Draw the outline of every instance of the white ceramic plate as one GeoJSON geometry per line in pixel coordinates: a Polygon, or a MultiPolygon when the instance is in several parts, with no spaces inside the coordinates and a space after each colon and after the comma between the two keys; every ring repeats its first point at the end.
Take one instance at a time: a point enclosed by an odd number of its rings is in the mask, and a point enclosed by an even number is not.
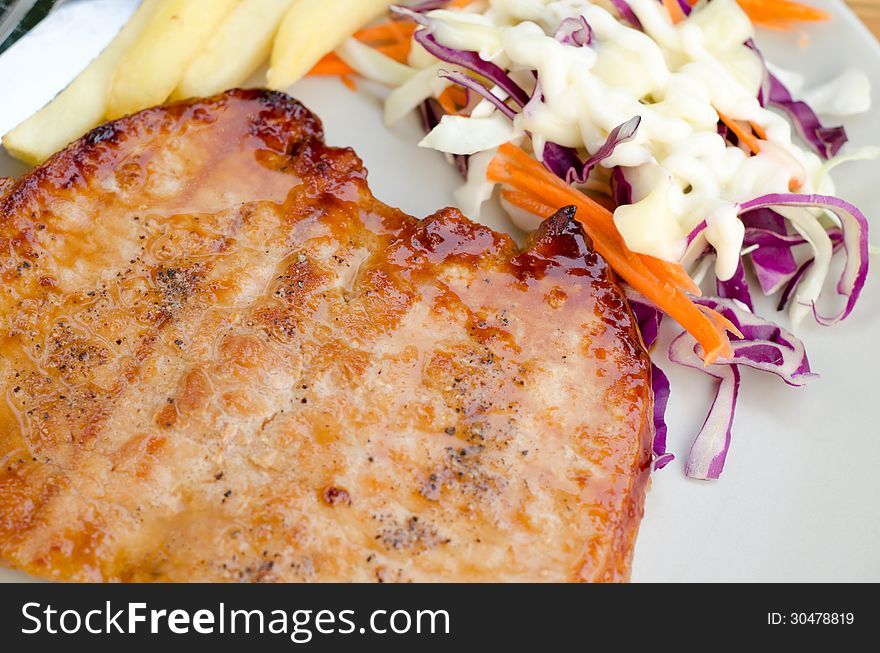
{"type": "MultiPolygon", "coordinates": [[[[849,320],[831,330],[808,324],[802,330],[813,368],[823,376],[805,389],[791,389],[775,378],[745,372],[733,443],[721,481],[707,483],[685,479],[682,463],[691,439],[702,423],[711,398],[711,386],[700,373],[672,368],[661,354],[658,362],[670,373],[673,393],[668,417],[671,449],[682,456],[654,477],[635,553],[633,581],[880,581],[880,348],[880,265],[875,265],[859,306],[849,320]]],[[[366,88],[354,94],[336,81],[310,79],[296,85],[290,92],[323,118],[330,144],[353,146],[366,163],[376,197],[420,217],[454,202],[452,193],[462,181],[440,154],[415,147],[422,134],[416,117],[390,132],[382,125],[380,100],[366,88]]],[[[70,40],[62,63],[57,54],[28,50],[26,41],[6,54],[48,71],[45,75],[32,73],[24,77],[0,61],[0,134],[45,102],[99,50],[133,6],[133,0],[97,0],[104,3],[100,20],[89,21],[90,12],[79,6],[69,29],[54,38],[70,40]]],[[[803,74],[809,83],[822,83],[846,68],[859,68],[871,77],[874,107],[880,107],[880,45],[839,0],[810,0],[834,13],[833,21],[809,29],[809,43],[804,48],[800,34],[761,33],[759,43],[772,62],[803,74]]],[[[839,194],[860,206],[875,226],[873,244],[880,241],[880,162],[851,163],[837,170],[839,194]]],[[[880,144],[880,108],[845,122],[853,145],[880,144]]],[[[18,176],[24,168],[0,152],[0,176],[18,176]]],[[[510,228],[497,211],[486,220],[496,229],[510,228]]],[[[0,580],[24,580],[22,574],[0,570],[0,580]]]]}

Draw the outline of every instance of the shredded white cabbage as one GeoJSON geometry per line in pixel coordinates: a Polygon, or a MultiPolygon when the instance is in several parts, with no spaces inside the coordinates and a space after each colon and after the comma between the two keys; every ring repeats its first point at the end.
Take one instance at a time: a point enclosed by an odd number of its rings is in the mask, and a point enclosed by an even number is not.
{"type": "MultiPolygon", "coordinates": [[[[584,158],[602,146],[614,128],[639,115],[642,120],[634,139],[620,145],[600,164],[606,168],[621,166],[633,193],[632,204],[616,208],[614,222],[631,250],[672,261],[682,261],[687,234],[705,219],[708,225],[701,238],[716,249],[715,273],[722,281],[732,277],[740,260],[745,229],[737,216],[737,204],[768,193],[833,193],[826,162],[794,141],[791,126],[785,116],[761,106],[757,99],[764,69],[761,59],[744,43],[753,37],[753,25],[734,0],[717,0],[697,7],[688,19],[674,25],[662,3],[652,0],[628,0],[643,29],[639,30],[618,19],[609,2],[584,0],[476,0],[463,11],[436,10],[425,14],[434,38],[444,47],[475,52],[505,70],[533,98],[511,123],[490,102],[473,100],[478,108],[471,116],[446,116],[420,144],[451,154],[475,154],[461,200],[471,217],[478,218],[479,205],[491,195],[492,185],[484,178],[491,151],[503,142],[528,134],[540,161],[546,141],[576,149],[584,158]],[[756,155],[730,145],[718,132],[719,113],[767,135],[756,155]],[[592,41],[584,48],[561,43],[554,36],[564,20],[583,17],[592,31],[592,41]]],[[[385,114],[390,123],[448,85],[433,78],[441,66],[419,46],[409,62],[432,63],[392,93],[385,114]]],[[[812,92],[811,98],[824,112],[839,113],[870,107],[870,93],[864,73],[851,72],[812,92]]],[[[786,209],[785,214],[812,245],[818,257],[814,275],[805,279],[798,301],[807,304],[814,296],[830,245],[808,223],[817,219],[805,209],[786,209]]],[[[796,87],[801,81],[774,68],[774,74],[796,87]]],[[[532,223],[517,214],[517,224],[532,223]]]]}
{"type": "Polygon", "coordinates": [[[404,65],[354,38],[347,38],[336,52],[341,59],[354,70],[367,79],[391,86],[400,86],[408,81],[418,72],[414,68],[404,65]]]}
{"type": "Polygon", "coordinates": [[[437,62],[422,69],[402,85],[393,90],[386,99],[385,108],[385,124],[391,127],[415,109],[428,98],[437,96],[450,86],[451,82],[440,76],[441,71],[450,69],[449,65],[441,62],[437,62]]]}
{"type": "Polygon", "coordinates": [[[497,149],[493,148],[477,153],[469,159],[467,182],[455,192],[455,198],[459,208],[467,215],[478,215],[481,207],[484,202],[491,198],[495,185],[486,179],[488,165],[497,153],[497,149]]]}
{"type": "Polygon", "coordinates": [[[472,117],[445,115],[437,126],[418,144],[422,147],[437,149],[451,154],[462,155],[472,155],[482,151],[495,148],[514,139],[519,135],[511,122],[495,110],[489,117],[472,117]]]}
{"type": "Polygon", "coordinates": [[[803,94],[803,100],[809,104],[818,114],[837,116],[849,116],[867,112],[871,107],[871,88],[870,81],[865,73],[859,70],[849,69],[825,84],[806,90],[803,94]]]}

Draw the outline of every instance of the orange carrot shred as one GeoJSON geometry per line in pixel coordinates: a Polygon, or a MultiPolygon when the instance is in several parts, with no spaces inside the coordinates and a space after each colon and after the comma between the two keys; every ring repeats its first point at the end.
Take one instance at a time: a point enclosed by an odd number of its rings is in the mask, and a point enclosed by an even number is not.
{"type": "Polygon", "coordinates": [[[502,198],[509,202],[509,203],[537,216],[545,219],[551,216],[555,213],[556,209],[536,199],[531,194],[508,188],[503,188],[501,192],[502,198]]]}
{"type": "Polygon", "coordinates": [[[691,333],[704,349],[706,365],[720,357],[727,358],[732,356],[732,349],[727,334],[727,325],[722,317],[712,317],[688,297],[671,278],[670,270],[681,267],[656,259],[648,262],[628,248],[620,235],[613,227],[613,214],[558,178],[518,147],[509,143],[499,147],[499,152],[489,165],[487,175],[490,180],[510,186],[504,196],[509,201],[527,210],[536,209],[544,218],[556,206],[574,205],[578,209],[577,218],[591,239],[597,252],[603,256],[615,272],[631,286],[652,301],[691,333]]]}
{"type": "MultiPolygon", "coordinates": [[[[504,153],[509,160],[510,175],[514,179],[519,190],[529,193],[547,204],[559,206],[570,204],[572,195],[585,205],[592,216],[594,228],[601,230],[608,237],[621,239],[613,220],[613,213],[588,196],[574,190],[519,148],[505,145],[504,153]]],[[[632,254],[642,259],[642,263],[655,270],[655,275],[678,288],[699,295],[701,291],[680,265],[642,255],[632,254]]],[[[541,217],[549,217],[555,210],[550,213],[541,217]]]]}
{"type": "MultiPolygon", "coordinates": [[[[382,23],[364,28],[353,34],[355,38],[400,63],[407,63],[412,45],[412,36],[417,26],[413,21],[405,20],[388,20],[382,23]]],[[[341,60],[336,54],[331,52],[321,59],[307,75],[312,76],[323,75],[334,76],[356,75],[355,71],[341,60]]],[[[353,83],[350,79],[346,84],[353,83]]]]}
{"type": "Polygon", "coordinates": [[[355,82],[350,75],[342,75],[340,78],[341,82],[351,91],[353,92],[357,91],[357,87],[355,82]]]}
{"type": "Polygon", "coordinates": [[[765,140],[767,139],[766,135],[766,131],[759,125],[755,123],[750,121],[749,125],[756,136],[761,140],[765,140]]]}
{"type": "Polygon", "coordinates": [[[656,276],[661,279],[666,278],[673,282],[678,288],[700,297],[703,293],[699,287],[680,265],[675,264],[671,264],[667,261],[650,256],[640,254],[639,256],[647,268],[656,276]]]}
{"type": "MultiPolygon", "coordinates": [[[[451,86],[444,90],[436,99],[446,113],[452,115],[457,114],[460,107],[457,103],[458,95],[455,91],[459,89],[459,87],[451,86]]],[[[464,106],[462,102],[460,106],[464,106]]]]}
{"type": "Polygon", "coordinates": [[[311,70],[308,74],[310,76],[321,76],[325,75],[332,76],[341,76],[353,74],[356,72],[344,62],[334,53],[330,53],[321,59],[311,70]]]}
{"type": "Polygon", "coordinates": [[[737,121],[719,112],[717,112],[721,121],[734,133],[742,144],[746,145],[753,154],[760,153],[760,140],[751,132],[751,127],[747,129],[737,121]]]}
{"type": "Polygon", "coordinates": [[[662,0],[664,7],[667,11],[671,19],[673,24],[677,24],[686,18],[686,17],[681,7],[678,3],[678,0],[662,0]]]}
{"type": "MultiPolygon", "coordinates": [[[[518,189],[515,193],[511,192],[505,198],[512,203],[543,218],[549,217],[555,213],[558,207],[570,203],[571,199],[551,192],[549,200],[557,207],[549,204],[546,189],[540,180],[533,179],[529,174],[511,164],[510,173],[511,183],[518,189]]],[[[698,296],[702,294],[700,289],[680,265],[645,255],[633,253],[655,276],[674,287],[698,296]]],[[[613,224],[612,212],[585,195],[578,193],[580,201],[598,212],[594,215],[600,217],[593,226],[609,238],[622,241],[619,234],[613,224]],[[601,221],[604,216],[611,217],[610,227],[601,221]]]]}
{"type": "Polygon", "coordinates": [[[364,28],[355,33],[355,37],[363,42],[373,45],[377,45],[383,42],[400,42],[410,40],[416,28],[416,24],[412,21],[396,20],[389,20],[377,25],[364,28]]]}
{"type": "Polygon", "coordinates": [[[740,6],[754,23],[762,26],[774,28],[783,28],[788,22],[805,21],[824,21],[830,19],[830,14],[822,10],[791,0],[736,0],[740,6]]]}
{"type": "Polygon", "coordinates": [[[737,328],[735,324],[723,315],[707,306],[700,304],[696,304],[710,320],[718,326],[718,328],[731,332],[739,338],[743,338],[744,337],[741,331],[737,328]]]}
{"type": "MultiPolygon", "coordinates": [[[[378,24],[366,27],[356,32],[353,37],[400,63],[406,64],[412,47],[414,33],[418,26],[414,21],[408,19],[390,18],[378,24]]],[[[308,74],[310,76],[336,76],[357,75],[355,71],[341,60],[335,53],[329,53],[316,64],[308,74]]],[[[446,7],[451,8],[460,8],[470,4],[474,0],[453,0],[446,7]]],[[[446,101],[444,108],[451,113],[457,112],[448,110],[456,103],[446,101]]],[[[346,85],[353,85],[353,81],[347,80],[346,85]]],[[[459,106],[463,107],[465,102],[457,102],[459,106]]]]}

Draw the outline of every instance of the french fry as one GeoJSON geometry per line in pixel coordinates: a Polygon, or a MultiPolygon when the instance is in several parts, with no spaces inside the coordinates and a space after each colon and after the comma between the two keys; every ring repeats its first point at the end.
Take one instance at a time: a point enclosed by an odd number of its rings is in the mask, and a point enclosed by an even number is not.
{"type": "Polygon", "coordinates": [[[267,81],[269,88],[283,91],[306,74],[322,57],[332,51],[357,30],[386,11],[393,1],[385,0],[296,0],[283,19],[275,39],[267,81]]]}
{"type": "Polygon", "coordinates": [[[164,102],[172,93],[210,36],[235,7],[237,0],[160,0],[160,4],[135,42],[119,63],[113,75],[108,95],[106,117],[113,119],[164,102]]]}
{"type": "Polygon", "coordinates": [[[178,99],[209,96],[240,85],[249,79],[269,57],[274,36],[285,13],[294,0],[243,0],[232,11],[218,29],[208,40],[204,48],[190,65],[171,98],[178,99]]]}
{"type": "Polygon", "coordinates": [[[51,102],[10,131],[2,139],[3,144],[11,155],[31,165],[40,164],[50,156],[100,123],[105,117],[107,91],[114,71],[118,63],[143,31],[159,4],[160,0],[144,0],[132,17],[105,49],[60,93],[51,102]]]}

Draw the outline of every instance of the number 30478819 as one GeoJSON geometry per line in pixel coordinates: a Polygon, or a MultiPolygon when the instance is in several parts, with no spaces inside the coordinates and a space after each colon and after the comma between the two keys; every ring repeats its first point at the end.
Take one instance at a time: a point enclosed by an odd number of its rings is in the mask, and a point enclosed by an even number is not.
{"type": "Polygon", "coordinates": [[[848,612],[794,612],[786,614],[773,612],[767,614],[768,624],[773,625],[806,625],[810,624],[815,625],[852,625],[854,622],[854,613],[848,612]]]}

